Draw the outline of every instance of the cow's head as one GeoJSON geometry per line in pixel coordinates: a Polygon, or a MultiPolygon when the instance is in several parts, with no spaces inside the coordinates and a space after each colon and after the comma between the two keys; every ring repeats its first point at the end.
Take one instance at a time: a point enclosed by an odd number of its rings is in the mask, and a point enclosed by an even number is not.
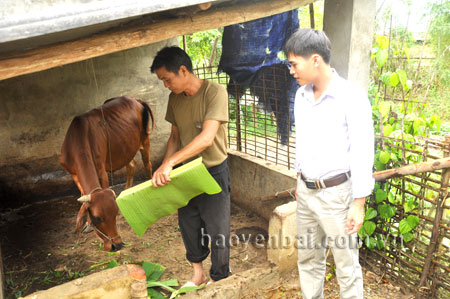
{"type": "Polygon", "coordinates": [[[79,198],[78,201],[83,203],[78,213],[76,221],[76,233],[82,226],[86,217],[89,217],[95,232],[103,241],[105,251],[119,251],[123,245],[121,238],[117,231],[116,222],[116,217],[119,211],[118,206],[115,200],[116,196],[112,189],[107,188],[79,198]]]}

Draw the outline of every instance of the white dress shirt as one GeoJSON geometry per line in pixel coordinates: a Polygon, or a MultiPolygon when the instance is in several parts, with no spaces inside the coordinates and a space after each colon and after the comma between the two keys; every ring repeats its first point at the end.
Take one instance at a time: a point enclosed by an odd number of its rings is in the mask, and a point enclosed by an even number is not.
{"type": "Polygon", "coordinates": [[[325,179],[351,170],[353,193],[354,198],[364,197],[370,194],[374,185],[374,180],[372,176],[372,171],[374,156],[374,136],[371,105],[367,97],[363,91],[338,75],[333,68],[333,75],[327,90],[315,101],[312,84],[304,85],[297,90],[295,101],[296,152],[295,169],[307,178],[312,179],[325,179]]]}

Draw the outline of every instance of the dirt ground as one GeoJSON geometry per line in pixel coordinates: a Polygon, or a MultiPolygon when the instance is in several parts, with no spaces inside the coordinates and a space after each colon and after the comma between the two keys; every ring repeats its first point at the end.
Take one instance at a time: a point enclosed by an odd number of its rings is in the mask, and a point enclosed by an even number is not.
{"type": "MultiPolygon", "coordinates": [[[[2,249],[6,288],[5,292],[6,298],[16,298],[63,283],[70,280],[102,270],[113,258],[120,264],[146,261],[158,263],[167,268],[162,279],[177,278],[181,285],[188,280],[191,274],[189,262],[185,258],[185,252],[178,226],[177,214],[162,218],[150,227],[141,239],[133,232],[120,214],[118,218],[118,226],[122,239],[128,244],[117,255],[102,251],[99,240],[93,232],[86,234],[74,234],[76,215],[80,206],[75,197],[69,196],[2,213],[0,220],[0,240],[2,249]]],[[[258,265],[268,265],[264,246],[249,243],[239,242],[235,239],[231,251],[230,267],[234,273],[239,273],[258,265]]],[[[246,232],[253,233],[267,231],[267,221],[232,204],[232,215],[231,228],[232,234],[240,235],[246,232]]],[[[255,290],[254,294],[245,298],[301,298],[297,272],[293,271],[279,280],[277,288],[266,290],[255,290]]],[[[405,295],[396,287],[372,273],[365,271],[365,298],[412,298],[405,295]]],[[[326,274],[329,278],[325,284],[325,298],[339,298],[339,289],[332,268],[332,258],[326,274]]],[[[209,270],[211,260],[207,259],[204,264],[205,272],[209,270]]]]}

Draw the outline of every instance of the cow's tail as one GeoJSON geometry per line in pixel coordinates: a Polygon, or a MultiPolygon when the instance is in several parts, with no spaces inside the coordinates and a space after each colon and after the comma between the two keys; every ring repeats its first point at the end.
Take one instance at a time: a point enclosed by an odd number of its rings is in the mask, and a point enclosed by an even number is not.
{"type": "Polygon", "coordinates": [[[152,127],[150,131],[149,133],[146,129],[144,134],[149,135],[153,132],[155,128],[155,124],[154,115],[152,110],[150,106],[145,102],[141,100],[138,100],[144,108],[143,112],[142,113],[143,128],[148,128],[149,116],[150,114],[152,121],[152,127]]]}

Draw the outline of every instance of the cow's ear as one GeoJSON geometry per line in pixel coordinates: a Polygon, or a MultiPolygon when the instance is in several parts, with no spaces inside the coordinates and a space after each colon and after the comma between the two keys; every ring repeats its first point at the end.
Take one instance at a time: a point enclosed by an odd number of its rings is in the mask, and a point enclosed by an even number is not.
{"type": "Polygon", "coordinates": [[[89,204],[88,202],[84,202],[79,211],[76,220],[76,227],[75,232],[78,232],[86,220],[87,216],[88,208],[89,208],[89,204]]]}

